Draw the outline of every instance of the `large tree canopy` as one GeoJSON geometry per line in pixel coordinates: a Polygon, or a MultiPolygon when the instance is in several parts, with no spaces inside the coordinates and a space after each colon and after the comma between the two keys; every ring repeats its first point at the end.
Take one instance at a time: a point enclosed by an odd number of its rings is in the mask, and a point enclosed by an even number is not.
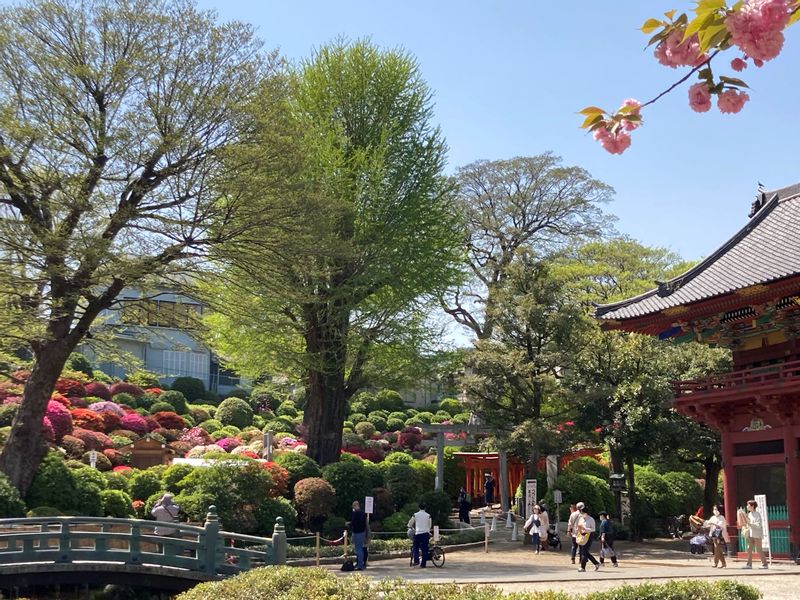
{"type": "MultiPolygon", "coordinates": [[[[414,60],[400,51],[383,51],[365,41],[352,43],[336,42],[319,50],[299,70],[293,82],[288,110],[303,134],[297,177],[297,233],[290,242],[310,240],[302,249],[265,262],[257,251],[249,251],[237,245],[227,256],[233,266],[225,272],[225,280],[210,291],[219,310],[212,332],[225,356],[246,361],[251,372],[294,369],[304,374],[307,400],[304,414],[309,455],[322,465],[338,460],[347,398],[363,385],[375,344],[412,343],[421,323],[424,300],[454,282],[459,273],[458,228],[452,217],[452,187],[443,174],[446,147],[440,133],[431,123],[431,96],[414,60]]],[[[249,175],[240,184],[268,214],[287,199],[264,196],[249,175]]],[[[239,149],[243,153],[259,156],[258,144],[239,149]]]]}
{"type": "Polygon", "coordinates": [[[207,247],[237,233],[237,227],[224,227],[236,209],[236,199],[219,200],[212,185],[222,166],[219,152],[238,138],[238,106],[252,95],[266,68],[250,27],[237,23],[217,24],[213,14],[198,11],[191,2],[180,0],[37,0],[0,10],[0,154],[0,293],[4,298],[3,313],[0,330],[4,342],[27,346],[34,356],[33,368],[12,431],[0,457],[0,467],[21,490],[27,489],[43,450],[41,423],[47,402],[68,355],[84,337],[98,314],[111,306],[122,289],[151,275],[163,274],[203,255],[207,247]]]}
{"type": "Polygon", "coordinates": [[[458,191],[457,210],[464,220],[468,276],[467,283],[452,291],[443,302],[446,311],[460,324],[468,327],[478,339],[491,338],[494,323],[491,307],[511,265],[523,251],[541,258],[579,240],[600,235],[608,229],[610,219],[600,209],[611,197],[613,190],[580,167],[566,167],[561,164],[561,159],[549,153],[533,157],[519,157],[508,160],[479,161],[458,169],[456,176],[458,191]]]}

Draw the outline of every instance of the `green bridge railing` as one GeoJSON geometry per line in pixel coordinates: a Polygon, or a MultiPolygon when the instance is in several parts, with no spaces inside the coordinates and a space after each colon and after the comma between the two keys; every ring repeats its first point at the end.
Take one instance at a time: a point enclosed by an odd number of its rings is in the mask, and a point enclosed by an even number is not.
{"type": "Polygon", "coordinates": [[[177,523],[167,525],[177,531],[171,536],[155,535],[155,527],[165,527],[165,523],[145,520],[90,517],[44,517],[9,519],[0,519],[0,566],[27,563],[70,563],[78,561],[120,563],[127,565],[156,565],[202,573],[211,578],[230,575],[258,566],[286,563],[286,536],[282,517],[277,517],[272,538],[265,538],[222,531],[215,507],[211,505],[203,527],[177,523]]]}

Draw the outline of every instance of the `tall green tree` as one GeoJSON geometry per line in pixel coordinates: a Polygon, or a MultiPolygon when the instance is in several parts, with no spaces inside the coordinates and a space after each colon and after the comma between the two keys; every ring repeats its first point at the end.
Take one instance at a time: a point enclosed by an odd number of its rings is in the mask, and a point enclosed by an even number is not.
{"type": "Polygon", "coordinates": [[[44,449],[40,425],[54,385],[70,353],[86,335],[99,312],[112,306],[121,290],[146,278],[184,269],[204,255],[208,247],[238,233],[236,227],[224,227],[236,209],[236,198],[220,201],[212,185],[222,166],[220,152],[238,137],[238,104],[252,95],[268,64],[259,55],[260,46],[250,27],[238,23],[218,24],[213,14],[197,10],[189,0],[33,0],[29,3],[0,9],[0,210],[0,294],[4,299],[2,323],[15,322],[15,327],[0,329],[5,342],[24,343],[33,354],[33,365],[20,408],[0,457],[0,467],[19,490],[26,491],[44,449]]]}
{"type": "Polygon", "coordinates": [[[541,259],[565,247],[609,232],[612,219],[601,211],[603,204],[609,201],[613,193],[611,187],[595,179],[583,168],[563,166],[560,158],[549,153],[536,156],[492,161],[479,161],[460,168],[455,177],[458,193],[457,210],[464,222],[464,250],[467,260],[467,274],[463,284],[451,290],[442,299],[443,308],[460,324],[468,328],[477,339],[491,339],[495,322],[493,306],[509,273],[509,268],[518,258],[529,254],[541,259]]]}
{"type": "MultiPolygon", "coordinates": [[[[313,203],[311,214],[299,215],[306,237],[314,240],[313,248],[299,258],[292,252],[259,266],[258,252],[235,251],[227,255],[234,267],[227,272],[234,283],[216,291],[220,298],[234,296],[234,289],[251,291],[252,296],[221,305],[215,335],[258,350],[264,359],[254,370],[293,367],[302,373],[306,386],[305,422],[309,455],[322,465],[338,461],[347,399],[363,385],[373,347],[397,340],[398,325],[419,323],[426,298],[454,283],[459,273],[459,232],[453,219],[452,186],[443,175],[446,148],[440,132],[432,124],[431,95],[414,60],[402,51],[382,51],[366,41],[335,42],[318,50],[299,70],[292,84],[290,110],[303,132],[303,163],[298,176],[299,196],[313,203]]],[[[265,198],[265,212],[282,198],[265,198]]],[[[242,150],[258,154],[258,147],[242,150]]]]}

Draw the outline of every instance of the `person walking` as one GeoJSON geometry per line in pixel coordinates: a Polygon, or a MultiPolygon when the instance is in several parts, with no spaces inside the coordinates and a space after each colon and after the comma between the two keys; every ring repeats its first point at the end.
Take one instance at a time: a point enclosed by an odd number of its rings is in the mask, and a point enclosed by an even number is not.
{"type": "Polygon", "coordinates": [[[747,523],[744,529],[747,545],[747,563],[743,568],[748,569],[752,569],[752,557],[754,551],[758,553],[762,564],[760,569],[768,569],[768,564],[762,548],[763,527],[761,515],[757,510],[757,504],[755,500],[749,500],[747,503],[747,523]]]}
{"type": "Polygon", "coordinates": [[[584,505],[583,501],[576,504],[570,504],[570,515],[567,524],[567,533],[572,541],[571,554],[571,563],[575,565],[576,556],[578,553],[579,547],[576,540],[577,532],[577,524],[581,514],[580,510],[584,505]]]}
{"type": "Polygon", "coordinates": [[[423,502],[418,505],[419,509],[410,519],[407,526],[414,531],[412,551],[412,565],[422,568],[426,568],[426,564],[428,559],[430,532],[432,525],[432,521],[430,516],[426,511],[426,506],[423,502]],[[420,552],[422,557],[420,565],[420,552]]]}
{"type": "Polygon", "coordinates": [[[350,518],[350,527],[354,549],[356,556],[356,565],[355,570],[364,570],[365,566],[365,547],[368,527],[366,514],[360,506],[358,501],[352,502],[352,510],[350,518]]]}
{"type": "Polygon", "coordinates": [[[727,528],[728,524],[724,516],[724,508],[720,505],[713,506],[713,515],[704,524],[709,530],[709,537],[711,538],[713,546],[713,566],[722,568],[726,567],[725,553],[730,542],[730,537],[727,528]]]}
{"type": "Polygon", "coordinates": [[[577,542],[579,546],[580,564],[579,572],[585,572],[587,562],[591,562],[595,566],[595,570],[599,570],[600,565],[596,558],[591,554],[591,547],[596,527],[595,519],[589,513],[588,508],[584,505],[580,510],[580,517],[577,524],[577,542]]]}
{"type": "Polygon", "coordinates": [[[538,504],[533,506],[532,513],[526,521],[524,525],[524,531],[530,534],[533,547],[538,555],[540,550],[542,517],[540,506],[538,504]]]}
{"type": "Polygon", "coordinates": [[[618,567],[618,563],[616,553],[614,549],[614,540],[613,525],[607,512],[603,511],[599,513],[600,523],[598,531],[600,539],[600,556],[599,561],[603,566],[605,557],[609,557],[614,567],[618,567]]]}
{"type": "Polygon", "coordinates": [[[546,551],[547,547],[548,532],[550,524],[549,519],[549,515],[544,504],[540,502],[539,507],[540,514],[539,537],[540,550],[546,551]]]}
{"type": "Polygon", "coordinates": [[[486,473],[486,478],[484,484],[484,489],[485,501],[486,505],[490,507],[493,503],[494,497],[494,493],[496,482],[491,473],[486,473]]]}
{"type": "MultiPolygon", "coordinates": [[[[151,515],[159,522],[172,523],[176,523],[177,521],[180,508],[173,500],[173,493],[165,492],[160,499],[156,501],[151,511],[151,515]]],[[[173,536],[178,530],[174,527],[156,526],[154,529],[154,535],[159,536],[173,536]]]]}
{"type": "Polygon", "coordinates": [[[466,487],[461,487],[458,498],[459,512],[459,521],[470,525],[470,517],[469,513],[471,508],[471,499],[465,488],[466,487]]]}

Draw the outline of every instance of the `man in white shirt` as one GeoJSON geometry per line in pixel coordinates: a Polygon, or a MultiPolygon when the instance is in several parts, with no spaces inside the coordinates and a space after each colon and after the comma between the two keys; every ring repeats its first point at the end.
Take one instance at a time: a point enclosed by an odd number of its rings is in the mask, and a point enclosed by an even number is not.
{"type": "Polygon", "coordinates": [[[430,531],[432,527],[432,523],[431,516],[426,512],[424,503],[419,503],[419,511],[412,516],[408,523],[408,527],[414,530],[414,534],[412,550],[412,564],[415,566],[419,565],[422,568],[426,568],[426,564],[428,559],[430,531]],[[419,558],[422,553],[422,560],[421,565],[419,558]]]}
{"type": "Polygon", "coordinates": [[[571,563],[575,564],[576,557],[579,547],[576,540],[577,528],[577,524],[581,514],[580,511],[584,506],[584,502],[579,502],[576,504],[570,504],[570,514],[567,525],[567,533],[570,537],[572,542],[571,555],[571,563]]]}

